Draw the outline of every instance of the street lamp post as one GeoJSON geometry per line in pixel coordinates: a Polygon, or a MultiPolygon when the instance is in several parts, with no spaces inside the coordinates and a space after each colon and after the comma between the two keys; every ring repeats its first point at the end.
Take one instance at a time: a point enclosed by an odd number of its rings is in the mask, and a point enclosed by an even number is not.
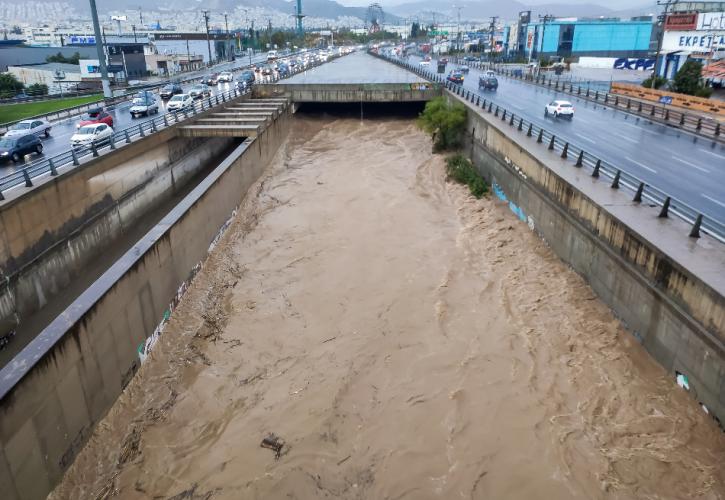
{"type": "Polygon", "coordinates": [[[98,60],[99,58],[99,67],[101,72],[101,76],[104,98],[112,98],[112,93],[110,87],[110,83],[105,58],[105,54],[103,45],[103,41],[95,0],[89,0],[93,24],[98,60]]]}
{"type": "Polygon", "coordinates": [[[210,67],[213,63],[212,56],[210,40],[209,27],[209,10],[201,10],[204,17],[205,23],[206,34],[208,49],[209,62],[208,63],[210,67]]]}

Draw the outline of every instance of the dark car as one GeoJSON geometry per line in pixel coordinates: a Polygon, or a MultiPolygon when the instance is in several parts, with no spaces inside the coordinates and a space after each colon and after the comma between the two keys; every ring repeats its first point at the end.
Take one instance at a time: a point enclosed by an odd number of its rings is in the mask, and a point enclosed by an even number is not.
{"type": "Polygon", "coordinates": [[[168,84],[161,89],[159,93],[160,97],[165,100],[169,99],[175,95],[184,93],[182,88],[180,84],[168,84]]]}
{"type": "Polygon", "coordinates": [[[4,161],[11,160],[16,163],[21,161],[25,155],[32,153],[42,154],[43,146],[39,138],[33,134],[10,137],[4,137],[0,138],[0,161],[4,161]]]}
{"type": "Polygon", "coordinates": [[[212,73],[203,77],[202,76],[201,82],[202,84],[211,85],[216,85],[218,82],[218,73],[212,73]]]}
{"type": "Polygon", "coordinates": [[[498,81],[496,77],[490,76],[481,76],[479,79],[479,89],[490,90],[497,90],[498,85],[498,81]]]}
{"type": "Polygon", "coordinates": [[[476,61],[476,57],[472,56],[473,55],[469,55],[465,57],[464,60],[470,62],[476,61]]]}
{"type": "Polygon", "coordinates": [[[459,67],[458,70],[459,71],[465,74],[469,73],[470,69],[467,65],[463,65],[459,67]]]}
{"type": "Polygon", "coordinates": [[[279,63],[277,67],[277,70],[281,78],[285,78],[289,76],[290,75],[290,71],[288,66],[287,65],[283,63],[279,63]]]}
{"type": "Polygon", "coordinates": [[[440,64],[444,64],[444,65],[448,64],[448,59],[444,57],[445,58],[440,58],[439,61],[440,64]]]}
{"type": "Polygon", "coordinates": [[[243,70],[237,78],[238,86],[243,87],[250,87],[255,81],[255,76],[254,71],[250,70],[243,70]]]}
{"type": "Polygon", "coordinates": [[[464,80],[464,74],[459,71],[451,71],[448,76],[447,79],[449,81],[456,84],[463,84],[464,80]]]}

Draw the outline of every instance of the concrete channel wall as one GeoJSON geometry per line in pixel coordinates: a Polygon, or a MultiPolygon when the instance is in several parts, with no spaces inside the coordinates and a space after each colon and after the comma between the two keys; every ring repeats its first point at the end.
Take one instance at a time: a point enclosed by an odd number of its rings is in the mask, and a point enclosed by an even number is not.
{"type": "Polygon", "coordinates": [[[97,423],[107,412],[140,365],[137,349],[155,330],[168,310],[180,287],[205,258],[212,242],[240,204],[247,190],[260,175],[287,135],[291,110],[287,109],[256,138],[247,140],[237,148],[131,249],[113,265],[9,364],[0,371],[0,480],[3,500],[44,498],[52,489],[88,439],[97,423]]]}
{"type": "Polygon", "coordinates": [[[604,181],[593,179],[589,173],[564,160],[501,119],[446,91],[448,100],[463,102],[468,108],[466,150],[483,176],[493,183],[499,197],[508,201],[516,214],[545,239],[555,253],[586,279],[594,291],[607,303],[654,358],[674,376],[679,373],[687,377],[692,395],[720,420],[725,422],[725,385],[725,246],[707,237],[696,240],[687,236],[690,228],[679,220],[658,218],[658,210],[635,203],[604,181]]]}
{"type": "Polygon", "coordinates": [[[286,96],[296,103],[312,102],[317,103],[354,103],[365,102],[369,103],[380,102],[424,102],[441,95],[442,87],[438,84],[427,82],[409,83],[353,84],[272,84],[258,85],[254,87],[254,96],[258,98],[265,98],[286,96]]]}

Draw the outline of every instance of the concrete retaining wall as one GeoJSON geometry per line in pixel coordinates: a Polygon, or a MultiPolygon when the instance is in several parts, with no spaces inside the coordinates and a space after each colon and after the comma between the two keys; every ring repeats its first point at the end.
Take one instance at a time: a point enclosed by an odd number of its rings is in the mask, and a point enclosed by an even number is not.
{"type": "Polygon", "coordinates": [[[211,242],[242,200],[248,188],[259,176],[286,136],[290,110],[276,119],[260,136],[241,145],[188,195],[177,206],[19,354],[12,364],[0,370],[0,479],[4,499],[43,499],[62,476],[90,435],[95,425],[105,414],[138,368],[137,346],[154,332],[182,282],[187,279],[193,267],[205,258],[211,242]]]}
{"type": "Polygon", "coordinates": [[[725,416],[725,301],[722,288],[725,283],[725,247],[708,237],[697,240],[687,237],[690,228],[676,219],[658,219],[658,210],[636,204],[604,182],[595,180],[586,172],[559,158],[526,134],[446,91],[449,99],[463,102],[469,109],[467,127],[469,154],[484,177],[497,184],[520,216],[544,238],[557,255],[583,276],[602,300],[607,303],[657,361],[674,375],[677,371],[688,376],[692,395],[722,420],[725,416]]]}

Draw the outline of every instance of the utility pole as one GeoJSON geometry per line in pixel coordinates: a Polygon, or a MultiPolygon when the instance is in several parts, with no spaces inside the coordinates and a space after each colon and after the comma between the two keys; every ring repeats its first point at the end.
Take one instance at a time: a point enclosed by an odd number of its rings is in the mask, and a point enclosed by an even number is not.
{"type": "Polygon", "coordinates": [[[546,23],[554,18],[554,16],[547,14],[543,16],[539,15],[539,19],[543,22],[542,28],[541,47],[541,53],[537,54],[539,62],[539,67],[541,66],[542,56],[544,51],[545,35],[546,23]]]}
{"type": "Polygon", "coordinates": [[[134,38],[134,42],[137,43],[137,42],[136,26],[132,24],[132,29],[134,38]]]}
{"type": "Polygon", "coordinates": [[[460,6],[455,6],[453,7],[457,9],[457,44],[456,42],[457,48],[456,46],[457,51],[460,51],[461,43],[460,22],[460,12],[462,7],[460,6]]]}
{"type": "Polygon", "coordinates": [[[99,67],[101,72],[101,76],[104,98],[111,98],[112,96],[106,63],[102,35],[97,12],[96,4],[95,0],[89,0],[93,24],[98,60],[99,58],[99,67]]]}
{"type": "MultiPolygon", "coordinates": [[[[232,52],[230,51],[229,36],[228,19],[228,15],[225,11],[224,16],[225,21],[226,41],[226,51],[232,52]]],[[[227,60],[231,60],[231,54],[227,54],[227,60]]]]}
{"type": "Polygon", "coordinates": [[[655,60],[655,64],[651,80],[651,88],[655,89],[655,81],[658,75],[659,62],[664,32],[664,26],[670,5],[676,3],[676,1],[668,0],[664,1],[658,0],[657,3],[658,6],[664,6],[663,13],[658,16],[658,23],[660,26],[660,30],[657,39],[657,47],[655,60]]]}
{"type": "Polygon", "coordinates": [[[211,66],[213,62],[212,60],[212,56],[210,40],[209,27],[209,10],[202,10],[202,12],[205,22],[206,35],[208,48],[208,52],[209,60],[208,64],[211,66]]]}
{"type": "Polygon", "coordinates": [[[187,37],[186,41],[187,55],[187,71],[190,69],[191,65],[190,54],[189,39],[187,37]]]}
{"type": "Polygon", "coordinates": [[[498,20],[498,16],[492,16],[490,19],[489,28],[490,32],[489,47],[489,60],[491,61],[493,60],[494,40],[494,33],[496,24],[498,20]]]}

